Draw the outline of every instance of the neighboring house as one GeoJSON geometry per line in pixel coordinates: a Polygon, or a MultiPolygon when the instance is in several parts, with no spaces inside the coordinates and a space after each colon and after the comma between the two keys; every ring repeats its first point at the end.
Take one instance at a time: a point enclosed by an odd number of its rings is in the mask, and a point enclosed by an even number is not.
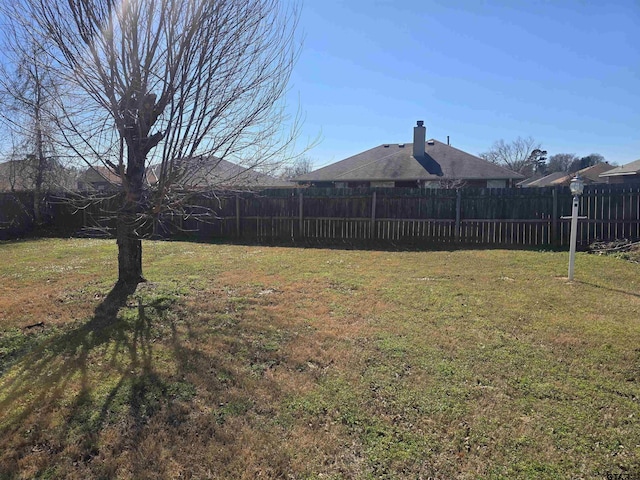
{"type": "Polygon", "coordinates": [[[440,188],[465,186],[497,188],[512,186],[514,181],[521,180],[524,176],[433,139],[426,141],[426,129],[419,120],[414,130],[414,143],[400,144],[384,144],[293,179],[300,184],[308,184],[318,187],[356,188],[361,187],[379,187],[440,188]]]}
{"type": "Polygon", "coordinates": [[[522,188],[527,187],[532,183],[542,178],[543,176],[539,174],[534,174],[534,175],[523,180],[515,184],[516,187],[522,188]]]}
{"type": "Polygon", "coordinates": [[[78,177],[77,187],[79,191],[106,191],[120,188],[121,184],[121,180],[120,176],[113,173],[111,169],[103,166],[90,166],[78,177]]]}
{"type": "MultiPolygon", "coordinates": [[[[36,168],[34,163],[36,158],[31,157],[24,159],[7,161],[0,164],[0,192],[13,191],[30,191],[35,189],[36,168]]],[[[42,189],[48,191],[60,191],[73,188],[74,184],[74,171],[70,169],[66,169],[54,160],[51,160],[48,168],[44,175],[42,182],[42,189]]]]}
{"type": "Polygon", "coordinates": [[[566,176],[566,172],[554,172],[544,176],[531,178],[517,184],[517,186],[522,188],[539,187],[546,187],[551,185],[555,181],[566,176]]]}
{"type": "Polygon", "coordinates": [[[636,183],[640,182],[640,160],[637,160],[625,165],[611,169],[599,175],[599,177],[609,184],[617,184],[636,183]]]}
{"type": "Polygon", "coordinates": [[[578,174],[586,185],[604,183],[606,182],[601,178],[601,174],[612,170],[614,167],[607,163],[603,162],[577,171],[573,173],[567,174],[565,172],[564,176],[557,179],[550,184],[550,186],[569,186],[573,178],[578,174]]]}
{"type": "MultiPolygon", "coordinates": [[[[292,187],[297,185],[290,182],[284,181],[249,168],[244,167],[216,157],[199,157],[180,161],[178,168],[182,170],[174,185],[187,190],[203,190],[209,188],[271,188],[292,187]]],[[[103,191],[115,189],[119,189],[121,185],[121,178],[105,166],[97,166],[88,168],[81,176],[78,182],[78,189],[82,191],[103,191]]],[[[146,172],[146,180],[149,185],[154,185],[158,182],[160,165],[151,165],[146,172]]]]}
{"type": "Polygon", "coordinates": [[[27,176],[21,175],[24,165],[25,160],[11,160],[6,162],[0,163],[0,191],[6,192],[9,191],[18,191],[33,190],[33,181],[29,178],[27,176]]]}
{"type": "MultiPolygon", "coordinates": [[[[267,174],[258,171],[254,168],[249,168],[215,157],[199,157],[182,160],[180,167],[185,170],[178,183],[185,189],[192,189],[201,190],[209,188],[277,188],[296,187],[294,183],[279,179],[267,174]]],[[[155,176],[158,167],[151,168],[155,176]]]]}
{"type": "Polygon", "coordinates": [[[580,170],[572,173],[562,172],[554,172],[548,175],[540,177],[533,177],[517,184],[517,186],[522,188],[535,187],[568,186],[576,175],[580,176],[586,185],[592,184],[605,183],[599,176],[604,172],[606,172],[614,168],[607,163],[603,162],[580,170]]]}

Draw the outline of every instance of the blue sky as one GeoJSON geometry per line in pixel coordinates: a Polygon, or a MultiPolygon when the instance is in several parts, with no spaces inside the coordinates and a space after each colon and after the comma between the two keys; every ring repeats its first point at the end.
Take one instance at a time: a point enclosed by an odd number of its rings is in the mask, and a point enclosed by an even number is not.
{"type": "Polygon", "coordinates": [[[317,168],[384,143],[411,142],[415,120],[425,120],[428,136],[444,142],[449,134],[453,146],[473,154],[488,150],[496,139],[512,140],[519,136],[536,138],[551,155],[557,153],[600,154],[613,163],[624,164],[640,158],[640,0],[597,2],[589,0],[522,1],[478,0],[418,1],[388,0],[306,0],[301,9],[300,30],[305,39],[291,82],[288,102],[299,106],[305,116],[301,144],[320,135],[322,141],[308,153],[317,168]]]}

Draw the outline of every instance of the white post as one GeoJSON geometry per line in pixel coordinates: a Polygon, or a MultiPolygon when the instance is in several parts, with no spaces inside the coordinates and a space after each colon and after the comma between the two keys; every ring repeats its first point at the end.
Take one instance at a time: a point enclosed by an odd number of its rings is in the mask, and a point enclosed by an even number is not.
{"type": "Polygon", "coordinates": [[[574,272],[575,254],[576,250],[577,237],[578,209],[579,199],[578,195],[573,196],[572,214],[571,221],[570,244],[570,253],[568,275],[568,280],[571,281],[573,280],[574,272]]]}

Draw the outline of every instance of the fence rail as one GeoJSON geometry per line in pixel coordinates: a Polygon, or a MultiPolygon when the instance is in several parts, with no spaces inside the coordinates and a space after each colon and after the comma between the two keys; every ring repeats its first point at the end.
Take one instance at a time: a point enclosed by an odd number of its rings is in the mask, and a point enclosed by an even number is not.
{"type": "MultiPolygon", "coordinates": [[[[371,242],[414,245],[441,243],[480,244],[504,246],[567,246],[569,241],[570,220],[564,218],[571,214],[571,195],[567,187],[536,189],[476,189],[442,190],[364,189],[289,189],[234,193],[216,192],[216,196],[203,194],[191,202],[200,215],[163,215],[156,224],[156,233],[161,235],[188,234],[203,239],[234,239],[253,242],[336,242],[359,243],[371,242]],[[210,212],[202,217],[202,210],[210,212]]],[[[580,215],[587,217],[579,222],[578,243],[584,246],[593,242],[640,238],[640,185],[587,186],[580,200],[580,215]]],[[[50,202],[48,212],[55,225],[64,231],[107,225],[104,210],[112,210],[97,203],[82,210],[74,210],[59,202],[50,202]]],[[[24,208],[16,208],[16,198],[0,194],[0,221],[7,221],[13,211],[24,215],[24,208]]]]}

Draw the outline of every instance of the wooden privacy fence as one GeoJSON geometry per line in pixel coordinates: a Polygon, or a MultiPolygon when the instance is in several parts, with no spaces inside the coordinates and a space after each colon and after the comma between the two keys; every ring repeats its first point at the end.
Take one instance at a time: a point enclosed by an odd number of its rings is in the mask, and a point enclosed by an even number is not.
{"type": "Polygon", "coordinates": [[[0,194],[0,240],[13,238],[33,228],[34,224],[33,201],[33,193],[29,192],[12,192],[0,194]]]}
{"type": "MultiPolygon", "coordinates": [[[[155,233],[161,236],[187,234],[203,240],[216,239],[229,239],[252,242],[370,243],[401,245],[423,245],[443,243],[478,244],[505,246],[567,246],[569,239],[570,220],[561,218],[571,215],[571,195],[567,187],[552,188],[429,190],[387,189],[284,189],[255,192],[219,192],[199,195],[192,202],[192,208],[184,215],[163,215],[155,225],[155,233]]],[[[579,222],[578,243],[583,246],[598,241],[640,238],[640,185],[587,186],[580,200],[580,215],[588,217],[579,222]]],[[[115,210],[110,199],[103,205],[95,203],[82,210],[67,208],[60,201],[52,202],[51,214],[59,231],[77,232],[83,228],[106,227],[113,223],[104,217],[104,210],[115,210]]],[[[0,195],[0,209],[4,205],[0,195]]]]}
{"type": "MultiPolygon", "coordinates": [[[[567,186],[541,189],[462,189],[458,190],[332,189],[267,190],[260,193],[242,193],[218,196],[216,200],[198,202],[217,214],[205,220],[180,218],[180,227],[202,238],[230,238],[261,242],[283,241],[328,243],[339,242],[355,243],[376,242],[413,245],[439,243],[539,246],[568,246],[570,221],[562,218],[571,214],[571,195],[567,186]]],[[[596,241],[640,238],[640,185],[634,186],[587,187],[580,200],[580,215],[589,217],[579,223],[578,242],[584,246],[596,241]]]]}

